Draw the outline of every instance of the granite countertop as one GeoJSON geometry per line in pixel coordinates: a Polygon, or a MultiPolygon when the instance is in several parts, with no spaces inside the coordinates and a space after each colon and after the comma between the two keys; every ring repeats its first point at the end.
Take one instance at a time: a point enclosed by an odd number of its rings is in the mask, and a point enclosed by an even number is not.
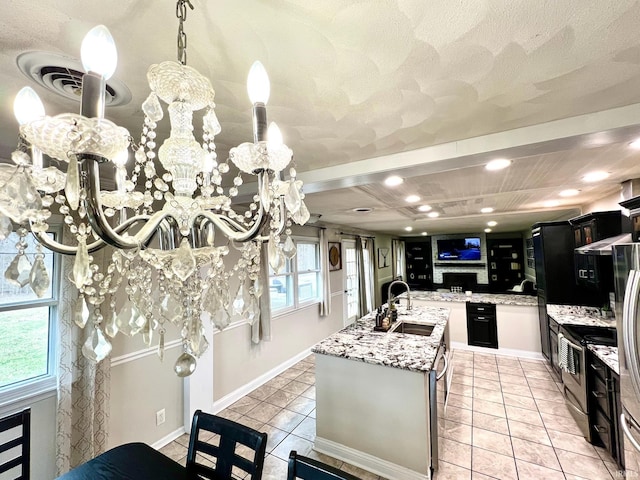
{"type": "Polygon", "coordinates": [[[408,312],[403,306],[398,306],[398,321],[395,325],[402,321],[425,324],[434,326],[432,334],[427,336],[390,332],[377,332],[373,330],[375,324],[374,313],[366,316],[320,342],[312,348],[313,353],[334,356],[357,361],[418,372],[427,372],[431,370],[449,318],[449,309],[438,307],[416,306],[408,312]]]}
{"type": "Polygon", "coordinates": [[[589,344],[588,349],[590,350],[601,360],[617,374],[619,375],[618,348],[614,346],[597,345],[593,344],[589,344]]]}
{"type": "Polygon", "coordinates": [[[441,292],[431,291],[415,291],[411,290],[411,296],[412,300],[436,301],[445,302],[478,302],[491,303],[499,305],[538,306],[537,296],[521,294],[505,294],[473,293],[469,297],[464,293],[441,292]]]}
{"type": "Polygon", "coordinates": [[[600,315],[600,310],[596,307],[577,306],[548,304],[546,307],[548,315],[560,325],[579,325],[603,327],[616,327],[616,322],[615,318],[605,318],[600,315]]]}

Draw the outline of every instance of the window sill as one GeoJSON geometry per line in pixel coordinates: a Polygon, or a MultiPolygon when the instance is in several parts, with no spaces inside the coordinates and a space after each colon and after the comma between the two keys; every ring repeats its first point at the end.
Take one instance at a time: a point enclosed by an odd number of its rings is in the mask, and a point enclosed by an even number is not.
{"type": "Polygon", "coordinates": [[[57,378],[53,376],[46,376],[46,377],[21,384],[12,387],[8,387],[4,390],[0,392],[0,417],[19,411],[45,399],[56,396],[57,392],[57,378]]]}
{"type": "Polygon", "coordinates": [[[294,307],[277,311],[278,312],[272,312],[272,319],[274,319],[287,316],[308,308],[319,304],[321,300],[312,300],[314,301],[309,301],[299,305],[298,307],[294,307]]]}

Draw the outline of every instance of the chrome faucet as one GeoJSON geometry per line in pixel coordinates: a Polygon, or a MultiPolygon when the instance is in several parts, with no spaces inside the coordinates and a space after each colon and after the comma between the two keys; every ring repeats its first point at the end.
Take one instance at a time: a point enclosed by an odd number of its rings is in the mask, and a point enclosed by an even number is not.
{"type": "Polygon", "coordinates": [[[408,284],[405,282],[401,280],[396,280],[392,282],[391,282],[388,287],[388,299],[389,306],[395,300],[395,296],[392,296],[391,289],[393,285],[397,284],[401,284],[405,286],[407,291],[407,310],[412,310],[411,301],[410,288],[408,284]]]}

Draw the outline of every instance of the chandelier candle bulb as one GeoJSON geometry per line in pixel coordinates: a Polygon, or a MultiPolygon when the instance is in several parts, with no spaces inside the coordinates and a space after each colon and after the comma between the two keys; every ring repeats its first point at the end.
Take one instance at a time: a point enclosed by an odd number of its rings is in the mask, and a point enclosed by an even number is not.
{"type": "Polygon", "coordinates": [[[265,141],[267,134],[267,122],[266,105],[270,96],[270,82],[266,70],[260,61],[253,62],[253,64],[248,75],[247,82],[247,89],[250,100],[253,105],[253,121],[254,143],[265,141]]]}
{"type": "Polygon", "coordinates": [[[117,53],[114,41],[108,29],[103,25],[98,25],[88,32],[81,45],[81,59],[86,72],[82,80],[81,115],[90,118],[104,118],[106,80],[114,74],[117,63],[117,53]]]}

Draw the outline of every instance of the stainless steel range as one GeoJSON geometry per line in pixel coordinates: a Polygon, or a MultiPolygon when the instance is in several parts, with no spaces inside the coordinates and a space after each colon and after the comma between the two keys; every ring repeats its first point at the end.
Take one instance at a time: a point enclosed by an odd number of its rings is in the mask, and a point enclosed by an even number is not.
{"type": "Polygon", "coordinates": [[[586,352],[588,344],[595,344],[615,346],[617,342],[616,329],[614,328],[571,325],[562,325],[560,329],[559,342],[559,350],[562,351],[562,343],[566,344],[566,358],[560,360],[563,365],[562,376],[563,387],[566,405],[587,440],[591,442],[588,414],[587,369],[586,352]]]}

